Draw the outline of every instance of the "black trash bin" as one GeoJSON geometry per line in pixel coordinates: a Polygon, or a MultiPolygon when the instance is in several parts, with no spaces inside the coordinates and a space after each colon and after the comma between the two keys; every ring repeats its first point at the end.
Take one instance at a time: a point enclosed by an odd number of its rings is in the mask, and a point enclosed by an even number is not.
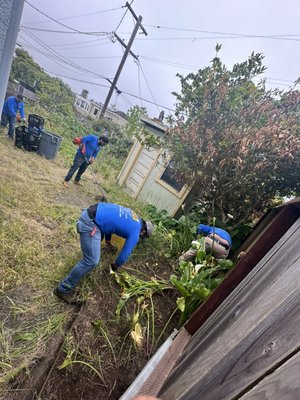
{"type": "Polygon", "coordinates": [[[23,126],[22,126],[15,128],[15,146],[19,148],[23,148],[27,151],[31,151],[35,152],[38,150],[40,142],[41,137],[41,133],[37,131],[34,131],[30,132],[27,127],[23,126]]]}
{"type": "Polygon", "coordinates": [[[55,159],[56,156],[60,146],[61,140],[62,142],[62,137],[56,134],[42,130],[40,142],[38,150],[38,154],[39,154],[45,157],[46,159],[51,160],[55,159]]]}
{"type": "Polygon", "coordinates": [[[29,114],[28,119],[28,130],[31,131],[38,131],[40,134],[44,127],[44,118],[38,115],[34,114],[29,114]]]}

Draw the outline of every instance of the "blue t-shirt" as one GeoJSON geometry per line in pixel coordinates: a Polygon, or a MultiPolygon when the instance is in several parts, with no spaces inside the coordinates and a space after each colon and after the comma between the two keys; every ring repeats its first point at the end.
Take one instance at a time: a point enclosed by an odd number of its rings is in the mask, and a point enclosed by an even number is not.
{"type": "Polygon", "coordinates": [[[8,99],[4,102],[3,109],[3,113],[7,114],[14,117],[16,116],[17,112],[19,112],[22,118],[25,118],[24,105],[24,104],[22,101],[17,103],[16,96],[11,96],[7,98],[8,99]]]}
{"type": "Polygon", "coordinates": [[[205,236],[211,235],[212,234],[216,234],[228,242],[230,247],[232,246],[232,241],[231,237],[228,232],[220,228],[215,227],[202,224],[199,224],[198,229],[197,227],[196,235],[202,234],[205,236]]]}
{"type": "Polygon", "coordinates": [[[137,216],[135,212],[130,209],[117,204],[107,203],[98,203],[95,222],[100,228],[106,239],[109,239],[112,234],[115,234],[126,239],[125,243],[118,257],[114,264],[118,267],[125,263],[139,240],[142,226],[141,219],[137,216]]]}
{"type": "MultiPolygon", "coordinates": [[[[92,134],[90,134],[82,138],[82,144],[84,144],[86,149],[85,157],[88,159],[91,157],[96,158],[99,151],[100,151],[101,147],[99,144],[99,139],[96,135],[92,134]]],[[[81,147],[79,147],[77,151],[77,154],[82,154],[81,151],[81,147]]]]}

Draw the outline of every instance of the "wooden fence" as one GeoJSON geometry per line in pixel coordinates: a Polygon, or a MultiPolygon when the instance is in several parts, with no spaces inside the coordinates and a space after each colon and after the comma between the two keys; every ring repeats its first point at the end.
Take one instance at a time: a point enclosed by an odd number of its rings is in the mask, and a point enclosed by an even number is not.
{"type": "Polygon", "coordinates": [[[300,381],[299,377],[300,345],[300,219],[298,219],[209,318],[194,335],[160,391],[159,397],[164,400],[232,400],[236,399],[247,400],[279,399],[294,400],[300,399],[300,381]]]}

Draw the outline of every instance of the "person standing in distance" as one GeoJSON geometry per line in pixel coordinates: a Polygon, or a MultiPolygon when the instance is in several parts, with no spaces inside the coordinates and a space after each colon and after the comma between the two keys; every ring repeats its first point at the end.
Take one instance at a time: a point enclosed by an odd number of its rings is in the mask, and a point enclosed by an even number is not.
{"type": "Polygon", "coordinates": [[[8,134],[8,138],[13,139],[14,137],[14,130],[16,118],[18,118],[18,122],[22,121],[20,120],[21,117],[24,122],[26,121],[24,107],[23,96],[19,94],[17,95],[8,97],[6,101],[4,103],[1,118],[1,124],[4,128],[5,127],[9,124],[8,134]],[[16,115],[19,113],[20,117],[16,115]]]}
{"type": "Polygon", "coordinates": [[[100,131],[100,127],[96,126],[94,128],[94,133],[86,136],[82,138],[81,143],[75,155],[73,163],[66,176],[63,181],[63,185],[67,188],[70,187],[68,183],[71,179],[76,171],[78,171],[75,177],[74,184],[80,185],[80,180],[82,175],[86,170],[89,165],[93,163],[98,154],[102,147],[103,147],[109,143],[109,140],[107,136],[96,136],[96,133],[100,131]]]}

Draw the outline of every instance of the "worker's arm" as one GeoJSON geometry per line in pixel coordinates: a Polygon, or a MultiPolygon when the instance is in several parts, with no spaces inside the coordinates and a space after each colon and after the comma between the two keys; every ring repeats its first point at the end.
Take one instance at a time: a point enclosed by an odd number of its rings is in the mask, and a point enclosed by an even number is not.
{"type": "Polygon", "coordinates": [[[20,104],[19,102],[18,109],[18,110],[23,120],[25,119],[24,104],[22,101],[20,104]]]}
{"type": "Polygon", "coordinates": [[[114,264],[117,268],[121,267],[127,260],[131,254],[134,248],[138,242],[139,240],[139,236],[133,235],[127,239],[121,251],[114,264]]]}

